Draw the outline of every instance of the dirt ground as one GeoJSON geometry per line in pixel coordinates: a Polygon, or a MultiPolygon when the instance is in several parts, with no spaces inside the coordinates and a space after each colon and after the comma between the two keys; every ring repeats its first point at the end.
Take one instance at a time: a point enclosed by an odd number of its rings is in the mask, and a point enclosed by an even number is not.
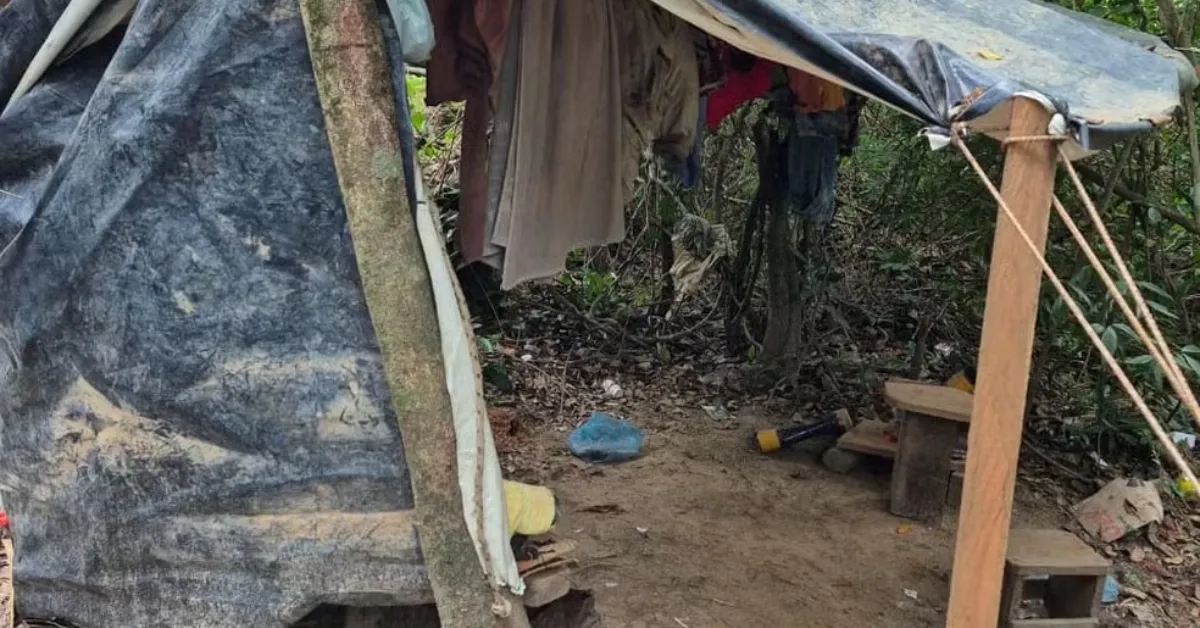
{"type": "MultiPolygon", "coordinates": [[[[577,540],[582,567],[574,576],[576,586],[594,590],[606,628],[794,627],[831,628],[889,627],[912,628],[940,625],[948,595],[952,557],[954,513],[939,529],[916,525],[887,513],[887,467],[867,468],[845,477],[822,468],[814,450],[769,457],[749,450],[749,438],[755,429],[773,423],[746,410],[727,423],[717,423],[698,410],[694,417],[658,419],[653,412],[629,412],[648,435],[643,457],[630,463],[588,467],[565,452],[566,427],[548,428],[522,445],[525,480],[544,482],[558,494],[562,512],[555,536],[577,540]]],[[[1020,505],[1015,515],[1016,525],[1054,527],[1061,523],[1059,511],[1020,505]]]]}

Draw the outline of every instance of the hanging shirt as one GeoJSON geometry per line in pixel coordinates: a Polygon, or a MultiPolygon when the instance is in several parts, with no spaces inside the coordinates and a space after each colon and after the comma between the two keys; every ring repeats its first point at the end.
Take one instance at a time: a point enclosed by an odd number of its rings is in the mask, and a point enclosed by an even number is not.
{"type": "Polygon", "coordinates": [[[793,68],[787,68],[786,73],[789,88],[795,98],[795,110],[810,113],[815,113],[823,111],[836,111],[846,106],[845,92],[841,86],[806,72],[793,68]]]}
{"type": "Polygon", "coordinates": [[[722,120],[744,103],[764,95],[772,87],[774,63],[758,57],[747,71],[738,71],[727,62],[725,69],[724,83],[710,94],[707,101],[706,121],[710,130],[717,130],[722,120]]]}

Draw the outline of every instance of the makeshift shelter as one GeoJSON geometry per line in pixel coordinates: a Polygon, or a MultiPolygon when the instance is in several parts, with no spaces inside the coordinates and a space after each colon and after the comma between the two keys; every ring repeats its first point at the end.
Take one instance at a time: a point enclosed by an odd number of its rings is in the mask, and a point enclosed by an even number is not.
{"type": "MultiPolygon", "coordinates": [[[[396,242],[394,258],[364,259],[347,221],[347,177],[330,146],[347,151],[328,126],[298,0],[141,0],[128,23],[44,74],[25,95],[7,102],[64,8],[65,0],[14,0],[0,15],[0,161],[0,493],[17,535],[17,595],[26,613],[66,618],[88,628],[162,625],[285,626],[320,602],[366,605],[413,604],[446,599],[432,570],[470,563],[481,585],[521,590],[507,541],[498,471],[479,394],[469,335],[414,172],[399,37],[365,0],[326,4],[348,27],[383,31],[389,54],[398,156],[386,152],[367,159],[378,178],[404,182],[394,219],[415,238],[396,242]],[[371,308],[363,286],[398,268],[405,271],[406,306],[386,314],[371,308]],[[447,495],[420,490],[453,487],[457,519],[441,530],[419,511],[447,495]],[[444,427],[441,441],[397,428],[415,418],[444,427]],[[387,314],[412,337],[384,337],[379,318],[387,314]],[[399,340],[410,350],[398,359],[380,355],[399,340]]],[[[1194,87],[1194,74],[1161,44],[1148,51],[1143,39],[1028,0],[946,1],[653,0],[670,13],[744,50],[828,78],[926,122],[935,137],[959,122],[1003,137],[1009,129],[1014,95],[1025,94],[1041,103],[1016,134],[1044,135],[1053,113],[1078,149],[1101,149],[1113,136],[1152,129],[1177,107],[1179,89],[1194,87]]],[[[1021,253],[996,247],[1017,260],[1021,335],[1002,372],[1020,382],[994,423],[1004,430],[1024,394],[1019,352],[1024,343],[1026,367],[1037,276],[1021,253]]],[[[997,538],[986,537],[980,574],[992,567],[997,538]]],[[[1001,499],[979,510],[1007,519],[1008,503],[1001,499]]],[[[1047,191],[1044,162],[1029,205],[1047,191]]]]}

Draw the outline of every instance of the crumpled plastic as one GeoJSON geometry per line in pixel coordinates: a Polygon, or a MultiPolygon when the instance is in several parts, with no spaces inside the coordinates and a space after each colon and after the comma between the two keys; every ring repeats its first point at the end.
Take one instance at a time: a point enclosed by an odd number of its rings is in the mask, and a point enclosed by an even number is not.
{"type": "Polygon", "coordinates": [[[409,63],[420,63],[428,60],[435,42],[432,20],[425,0],[386,0],[399,36],[404,60],[409,63]]]}
{"type": "Polygon", "coordinates": [[[573,455],[589,462],[618,462],[634,459],[640,454],[644,441],[642,432],[630,422],[616,418],[606,413],[597,411],[592,413],[588,420],[571,433],[568,439],[568,448],[573,455]]]}

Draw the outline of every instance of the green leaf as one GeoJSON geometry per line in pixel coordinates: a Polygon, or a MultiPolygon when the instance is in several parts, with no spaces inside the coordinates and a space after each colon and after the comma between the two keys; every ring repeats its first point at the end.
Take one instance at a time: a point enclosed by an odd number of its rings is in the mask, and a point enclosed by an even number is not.
{"type": "Polygon", "coordinates": [[[1144,355],[1138,356],[1124,360],[1124,364],[1132,366],[1140,366],[1148,364],[1154,361],[1153,356],[1146,354],[1144,355]]]}
{"type": "Polygon", "coordinates": [[[1149,282],[1137,282],[1137,284],[1142,290],[1147,291],[1160,296],[1168,302],[1174,303],[1174,298],[1161,287],[1149,282]]]}
{"type": "Polygon", "coordinates": [[[1200,347],[1193,345],[1187,345],[1180,350],[1184,353],[1194,355],[1200,355],[1200,347]]]}
{"type": "Polygon", "coordinates": [[[1093,304],[1093,300],[1081,287],[1069,284],[1068,286],[1075,295],[1075,299],[1080,303],[1090,308],[1093,304]]]}
{"type": "Polygon", "coordinates": [[[1166,306],[1160,303],[1153,301],[1145,301],[1148,308],[1162,315],[1172,319],[1176,319],[1179,317],[1166,306]]]}
{"type": "Polygon", "coordinates": [[[1118,342],[1118,337],[1116,331],[1113,327],[1107,327],[1101,335],[1101,339],[1106,348],[1112,353],[1116,353],[1118,342]]]}
{"type": "Polygon", "coordinates": [[[1196,374],[1200,375],[1200,362],[1184,353],[1176,354],[1177,361],[1180,365],[1196,374]]]}
{"type": "Polygon", "coordinates": [[[1129,326],[1124,324],[1119,323],[1112,326],[1130,338],[1136,341],[1140,340],[1133,330],[1129,326]]]}

